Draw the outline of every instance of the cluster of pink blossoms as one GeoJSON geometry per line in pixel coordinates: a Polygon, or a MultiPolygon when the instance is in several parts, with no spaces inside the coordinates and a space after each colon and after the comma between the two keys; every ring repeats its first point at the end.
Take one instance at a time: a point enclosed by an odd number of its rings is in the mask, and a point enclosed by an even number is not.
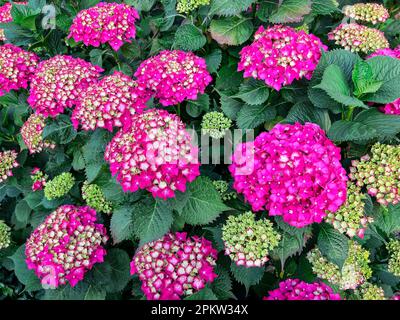
{"type": "Polygon", "coordinates": [[[175,196],[175,190],[186,191],[186,183],[192,181],[199,175],[198,148],[191,144],[191,137],[179,117],[164,110],[154,109],[147,111],[140,115],[133,115],[132,120],[132,125],[131,129],[119,131],[106,148],[105,155],[105,160],[110,163],[111,174],[117,175],[117,179],[121,184],[124,191],[136,192],[139,188],[148,190],[156,197],[167,199],[175,196]]]}
{"type": "Polygon", "coordinates": [[[119,72],[115,72],[113,75],[107,76],[101,80],[92,84],[88,89],[83,92],[73,112],[71,120],[76,129],[81,123],[83,130],[94,130],[98,127],[112,131],[114,127],[130,127],[131,117],[135,114],[142,113],[146,106],[149,95],[145,90],[129,77],[119,72]]]}
{"type": "Polygon", "coordinates": [[[340,294],[335,294],[331,287],[322,282],[307,283],[298,279],[288,279],[279,283],[279,288],[271,291],[269,291],[269,296],[263,299],[266,300],[341,300],[340,294]]]}
{"type": "Polygon", "coordinates": [[[197,56],[191,52],[186,52],[177,50],[171,51],[165,50],[159,54],[146,60],[140,65],[135,74],[139,83],[143,85],[154,93],[155,96],[163,106],[168,106],[180,103],[186,99],[196,100],[199,93],[203,94],[208,84],[212,81],[212,77],[207,70],[206,63],[204,59],[197,56]]]}
{"type": "Polygon", "coordinates": [[[39,60],[39,58],[33,53],[25,51],[18,47],[11,44],[6,44],[1,46],[0,47],[0,96],[12,90],[17,90],[21,88],[27,88],[28,84],[31,79],[39,60]]]}
{"type": "MultiPolygon", "coordinates": [[[[8,23],[13,21],[13,19],[11,15],[12,4],[8,2],[1,6],[0,7],[0,23],[8,23]]],[[[6,40],[5,36],[4,31],[3,29],[0,29],[0,41],[4,41],[6,40]]]]}
{"type": "Polygon", "coordinates": [[[130,43],[132,38],[135,38],[136,32],[135,22],[140,18],[135,8],[125,4],[110,3],[100,2],[100,3],[88,9],[80,11],[73,21],[68,38],[72,38],[77,42],[83,41],[86,46],[91,45],[98,48],[101,44],[108,43],[116,52],[126,42],[130,43]]]}
{"type": "Polygon", "coordinates": [[[244,71],[244,77],[251,77],[262,80],[269,86],[279,91],[282,86],[290,85],[294,80],[303,78],[310,79],[318,63],[321,56],[321,49],[327,49],[317,37],[302,30],[297,31],[289,26],[275,25],[265,29],[262,25],[255,34],[255,40],[251,45],[244,47],[240,53],[241,59],[238,65],[238,71],[244,71]]]}
{"type": "Polygon", "coordinates": [[[148,300],[178,300],[182,296],[190,295],[195,292],[204,288],[205,284],[213,282],[217,276],[214,272],[214,267],[217,256],[217,252],[212,246],[211,242],[205,239],[196,236],[188,237],[186,233],[177,233],[173,234],[171,233],[158,240],[145,244],[135,255],[131,263],[131,274],[138,274],[139,278],[142,282],[142,289],[148,300]]]}
{"type": "Polygon", "coordinates": [[[336,147],[325,135],[324,131],[317,124],[307,123],[303,125],[297,123],[293,125],[287,124],[278,124],[271,131],[262,133],[252,142],[243,143],[237,146],[233,156],[233,162],[229,169],[234,179],[233,186],[238,193],[243,193],[246,200],[251,204],[253,211],[268,210],[270,216],[282,215],[285,222],[293,226],[301,228],[314,222],[320,223],[325,216],[327,211],[336,212],[346,200],[346,183],[348,179],[340,161],[340,148],[336,147]]]}
{"type": "Polygon", "coordinates": [[[17,168],[19,165],[16,159],[18,155],[16,151],[12,150],[6,150],[8,151],[0,152],[0,183],[1,183],[8,179],[8,177],[9,177],[13,176],[12,169],[17,168]]]}
{"type": "MultiPolygon", "coordinates": [[[[399,46],[394,49],[390,49],[388,48],[379,50],[370,55],[368,58],[371,58],[377,56],[388,56],[394,58],[400,59],[400,46],[399,46]]],[[[384,112],[385,114],[400,115],[400,98],[398,99],[385,105],[380,108],[380,111],[384,112]]]]}
{"type": "Polygon", "coordinates": [[[28,102],[36,112],[45,116],[50,116],[54,117],[63,112],[65,108],[70,108],[77,104],[81,93],[88,88],[89,85],[96,81],[103,69],[79,58],[75,58],[71,56],[58,55],[48,60],[43,61],[39,64],[32,78],[28,102]]]}
{"type": "Polygon", "coordinates": [[[106,252],[102,245],[108,240],[105,227],[100,224],[96,224],[96,211],[88,207],[78,207],[71,205],[65,205],[60,207],[48,216],[44,222],[36,228],[27,241],[25,252],[28,269],[33,269],[38,277],[42,280],[42,283],[54,288],[69,282],[71,286],[74,286],[84,278],[86,271],[91,269],[95,263],[103,262],[106,252]]]}
{"type": "Polygon", "coordinates": [[[40,168],[36,167],[31,171],[31,179],[33,182],[32,186],[32,190],[35,191],[42,190],[46,184],[48,177],[48,176],[41,171],[40,168]]]}
{"type": "Polygon", "coordinates": [[[54,142],[43,140],[42,136],[43,130],[45,126],[45,119],[43,115],[37,114],[32,114],[23,125],[20,132],[24,142],[28,149],[31,154],[38,153],[42,151],[47,148],[54,149],[55,147],[54,142]]]}

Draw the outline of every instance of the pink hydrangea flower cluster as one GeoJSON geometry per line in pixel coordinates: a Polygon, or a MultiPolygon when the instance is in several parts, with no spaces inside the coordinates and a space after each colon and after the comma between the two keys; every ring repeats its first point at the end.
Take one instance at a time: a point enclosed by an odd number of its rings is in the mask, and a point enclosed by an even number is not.
{"type": "Polygon", "coordinates": [[[140,65],[135,74],[139,83],[143,85],[153,92],[155,96],[163,106],[168,106],[180,103],[186,99],[196,100],[199,93],[203,94],[208,84],[213,80],[207,69],[205,60],[197,56],[191,52],[186,52],[177,50],[171,51],[165,50],[159,54],[146,60],[140,65]]]}
{"type": "Polygon", "coordinates": [[[32,187],[32,191],[35,191],[42,190],[46,184],[48,177],[48,176],[41,171],[40,168],[36,167],[31,171],[31,179],[33,182],[32,187]]]}
{"type": "MultiPolygon", "coordinates": [[[[396,115],[400,115],[400,98],[379,108],[383,113],[387,114],[396,115]]],[[[388,49],[390,48],[378,50],[369,56],[368,58],[371,58],[377,56],[388,56],[394,58],[400,59],[400,46],[399,46],[394,49],[388,49]]]]}
{"type": "Polygon", "coordinates": [[[100,3],[88,9],[79,12],[73,21],[68,38],[72,38],[77,42],[83,41],[83,43],[87,46],[91,45],[98,48],[101,44],[108,43],[116,52],[126,42],[130,43],[132,38],[135,38],[136,34],[136,29],[135,24],[136,20],[140,19],[139,15],[136,9],[126,4],[110,3],[100,2],[100,3]]]}
{"type": "Polygon", "coordinates": [[[51,149],[55,149],[55,144],[51,141],[43,140],[42,134],[45,126],[45,119],[43,115],[37,114],[32,114],[23,125],[20,132],[24,142],[28,149],[31,154],[38,153],[42,151],[47,148],[51,149]]]}
{"type": "Polygon", "coordinates": [[[297,123],[293,125],[287,124],[278,124],[271,131],[262,133],[252,142],[243,143],[237,146],[233,156],[233,162],[229,169],[234,179],[233,186],[239,193],[243,193],[246,200],[251,204],[253,211],[268,210],[271,216],[282,215],[285,222],[293,226],[301,228],[314,222],[320,223],[326,215],[327,210],[335,213],[346,200],[346,187],[347,175],[340,162],[340,148],[336,147],[325,135],[324,131],[317,124],[307,123],[303,125],[297,123]]]}
{"type": "Polygon", "coordinates": [[[132,127],[128,130],[118,132],[106,148],[105,155],[105,160],[110,163],[110,170],[113,175],[117,175],[117,179],[121,184],[124,191],[135,192],[139,189],[145,189],[151,192],[153,196],[165,199],[174,197],[176,190],[184,192],[186,188],[186,183],[192,181],[199,175],[198,148],[191,144],[191,137],[179,117],[159,109],[151,109],[140,115],[133,115],[132,120],[132,127]]]}
{"type": "Polygon", "coordinates": [[[195,236],[189,238],[186,233],[171,233],[158,240],[145,244],[135,255],[131,263],[131,274],[138,274],[139,278],[142,282],[142,289],[148,300],[178,300],[182,296],[186,296],[204,288],[205,284],[213,282],[217,276],[214,272],[214,267],[217,256],[217,252],[212,246],[211,242],[204,238],[195,236]]]}
{"type": "Polygon", "coordinates": [[[16,151],[14,150],[6,150],[8,151],[0,152],[0,183],[1,183],[8,179],[8,177],[9,177],[13,176],[12,169],[17,168],[19,165],[16,159],[18,155],[16,151]]]}
{"type": "Polygon", "coordinates": [[[262,25],[255,34],[255,40],[251,45],[244,47],[240,53],[241,59],[238,65],[238,71],[244,71],[244,77],[251,77],[262,80],[269,86],[279,91],[282,86],[290,85],[294,80],[303,78],[310,79],[318,63],[321,56],[321,49],[327,49],[317,37],[302,30],[296,30],[287,26],[275,25],[265,29],[262,25]]]}
{"type": "MultiPolygon", "coordinates": [[[[13,21],[13,19],[11,15],[12,4],[8,2],[1,6],[0,7],[0,23],[8,23],[13,21]]],[[[5,36],[4,31],[3,29],[0,29],[0,41],[4,41],[6,40],[5,36]]]]}
{"type": "Polygon", "coordinates": [[[70,108],[77,104],[80,95],[88,86],[96,81],[103,69],[88,62],[82,59],[64,55],[58,55],[48,60],[40,62],[32,78],[30,92],[28,102],[36,112],[45,116],[50,116],[54,117],[63,112],[65,108],[70,108]]]}
{"type": "Polygon", "coordinates": [[[11,44],[7,44],[0,46],[0,96],[12,90],[17,90],[21,88],[27,88],[35,69],[37,66],[39,59],[34,53],[28,52],[18,47],[11,44]]]}
{"type": "Polygon", "coordinates": [[[340,294],[334,293],[332,288],[322,282],[307,283],[298,279],[288,279],[279,283],[279,288],[269,291],[269,296],[264,298],[264,300],[341,300],[340,294]]]}
{"type": "Polygon", "coordinates": [[[86,272],[92,268],[94,264],[104,261],[104,257],[107,251],[102,246],[108,239],[105,227],[100,224],[96,224],[96,211],[88,207],[78,207],[71,205],[65,205],[60,207],[48,216],[43,223],[36,228],[27,241],[25,252],[28,269],[33,269],[42,282],[44,284],[54,288],[67,283],[74,286],[83,279],[86,272]]]}
{"type": "Polygon", "coordinates": [[[389,43],[385,36],[383,32],[377,29],[371,28],[356,23],[342,24],[328,34],[328,39],[335,42],[336,44],[341,46],[345,49],[354,52],[362,52],[366,54],[377,51],[377,50],[387,48],[389,47],[389,43]]]}
{"type": "Polygon", "coordinates": [[[98,127],[112,131],[114,127],[130,127],[131,117],[135,114],[142,113],[146,106],[146,103],[149,98],[148,92],[129,77],[119,72],[115,72],[113,75],[107,76],[101,80],[92,84],[88,89],[83,92],[73,112],[71,120],[76,129],[81,123],[83,130],[94,130],[98,127]]]}

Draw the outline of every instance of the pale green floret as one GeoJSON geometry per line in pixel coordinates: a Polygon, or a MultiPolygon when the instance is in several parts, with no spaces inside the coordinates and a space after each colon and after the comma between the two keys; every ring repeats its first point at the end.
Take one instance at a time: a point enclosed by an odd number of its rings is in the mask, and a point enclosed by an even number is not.
{"type": "Polygon", "coordinates": [[[232,125],[232,121],[228,118],[221,112],[212,111],[204,115],[201,125],[202,129],[202,134],[209,134],[212,138],[216,139],[220,139],[224,137],[227,131],[232,125]]]}
{"type": "Polygon", "coordinates": [[[221,199],[224,201],[228,201],[232,199],[236,199],[237,195],[235,192],[231,192],[227,190],[229,190],[229,186],[227,182],[223,180],[218,180],[212,182],[214,186],[220,195],[221,199]]]}
{"type": "Polygon", "coordinates": [[[396,240],[392,239],[387,245],[387,249],[389,252],[388,271],[392,273],[396,276],[400,276],[400,240],[396,240]]]}
{"type": "Polygon", "coordinates": [[[360,298],[362,300],[386,300],[385,296],[384,295],[384,290],[380,287],[376,285],[369,283],[365,283],[355,292],[360,298]]]}
{"type": "Polygon", "coordinates": [[[68,172],[64,172],[53,179],[47,182],[45,186],[44,192],[46,199],[51,200],[62,197],[68,193],[74,185],[75,181],[75,179],[72,175],[72,174],[68,172]]]}
{"type": "Polygon", "coordinates": [[[186,13],[186,14],[196,9],[201,6],[208,5],[210,4],[210,0],[178,0],[177,7],[178,8],[176,8],[179,13],[186,13]]]}
{"type": "Polygon", "coordinates": [[[323,256],[318,248],[313,249],[307,254],[307,258],[312,265],[313,272],[320,278],[328,281],[335,285],[339,285],[341,289],[345,290],[350,289],[354,289],[369,279],[372,275],[372,270],[369,266],[370,261],[369,258],[369,251],[365,250],[356,241],[350,241],[348,255],[341,270],[339,268],[336,264],[328,261],[328,259],[323,256]]]}
{"type": "Polygon", "coordinates": [[[11,243],[11,229],[4,221],[0,220],[0,250],[3,249],[7,248],[11,243]]]}
{"type": "Polygon", "coordinates": [[[237,216],[232,215],[228,217],[226,224],[222,227],[222,236],[225,246],[225,253],[238,265],[242,265],[248,267],[258,267],[264,265],[268,260],[268,255],[279,243],[281,236],[273,227],[273,224],[267,219],[255,220],[255,215],[251,212],[247,212],[237,216]]]}
{"type": "Polygon", "coordinates": [[[82,197],[86,202],[86,204],[94,209],[98,212],[103,212],[109,214],[112,212],[112,204],[111,202],[106,200],[104,194],[99,186],[95,184],[90,184],[86,181],[85,181],[83,186],[82,187],[82,197]]]}

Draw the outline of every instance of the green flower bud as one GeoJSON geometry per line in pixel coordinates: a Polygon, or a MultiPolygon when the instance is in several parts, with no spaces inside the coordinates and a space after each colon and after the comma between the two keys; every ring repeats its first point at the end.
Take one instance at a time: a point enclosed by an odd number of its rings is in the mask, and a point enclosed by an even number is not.
{"type": "Polygon", "coordinates": [[[384,295],[384,290],[380,287],[376,285],[369,283],[364,283],[359,289],[355,291],[355,294],[359,296],[361,300],[386,300],[385,296],[384,295]]]}
{"type": "Polygon", "coordinates": [[[178,0],[177,7],[178,8],[176,8],[179,13],[186,13],[186,14],[196,9],[201,6],[208,5],[210,4],[210,0],[178,0]]]}
{"type": "Polygon", "coordinates": [[[0,250],[8,247],[11,243],[11,229],[4,221],[0,220],[0,250]]]}
{"type": "Polygon", "coordinates": [[[273,227],[273,224],[267,219],[255,220],[255,215],[251,212],[247,212],[237,216],[232,215],[228,217],[226,224],[222,227],[222,236],[225,246],[225,253],[238,265],[242,265],[248,267],[259,267],[265,264],[268,260],[269,252],[275,248],[279,243],[281,236],[273,227]]]}
{"type": "Polygon", "coordinates": [[[212,111],[204,115],[201,125],[203,134],[209,134],[212,138],[216,139],[220,139],[224,137],[227,130],[232,126],[232,121],[228,118],[221,112],[212,111]]]}
{"type": "Polygon", "coordinates": [[[236,199],[237,195],[235,192],[231,192],[227,190],[229,190],[229,186],[227,182],[222,180],[218,180],[212,182],[214,186],[220,195],[221,199],[224,201],[228,201],[232,199],[236,199]]]}
{"type": "Polygon", "coordinates": [[[392,273],[396,276],[400,276],[400,240],[396,240],[392,239],[387,245],[387,249],[389,253],[388,270],[388,271],[392,273]]]}
{"type": "Polygon", "coordinates": [[[103,212],[109,214],[112,212],[112,204],[111,202],[106,200],[104,194],[99,186],[95,184],[90,184],[86,181],[85,181],[83,186],[82,187],[82,197],[86,202],[86,204],[94,209],[98,212],[103,212]]]}
{"type": "Polygon", "coordinates": [[[44,192],[46,199],[51,200],[62,197],[68,193],[74,185],[75,181],[75,179],[72,175],[72,174],[68,172],[64,172],[53,179],[47,182],[44,189],[44,192]]]}

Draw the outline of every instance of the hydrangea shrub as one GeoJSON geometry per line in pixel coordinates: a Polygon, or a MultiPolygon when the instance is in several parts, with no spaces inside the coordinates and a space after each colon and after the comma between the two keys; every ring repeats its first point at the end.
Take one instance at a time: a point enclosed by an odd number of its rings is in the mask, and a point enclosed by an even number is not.
{"type": "Polygon", "coordinates": [[[293,0],[271,1],[249,0],[51,1],[56,17],[48,20],[43,1],[31,0],[24,2],[0,0],[0,298],[35,300],[41,299],[162,300],[259,300],[268,305],[273,300],[400,300],[400,6],[398,1],[316,0],[293,0]]]}

